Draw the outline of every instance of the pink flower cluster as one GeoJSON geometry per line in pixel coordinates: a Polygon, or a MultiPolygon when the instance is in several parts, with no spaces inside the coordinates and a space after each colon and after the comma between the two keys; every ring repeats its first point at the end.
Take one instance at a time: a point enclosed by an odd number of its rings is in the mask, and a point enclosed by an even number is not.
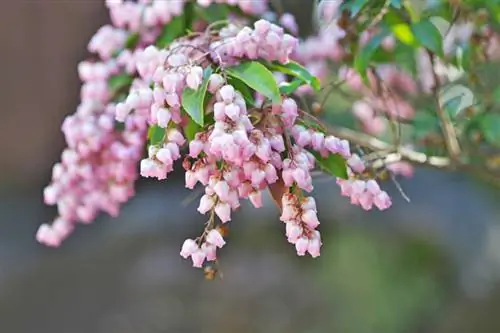
{"type": "Polygon", "coordinates": [[[212,49],[215,54],[214,59],[222,59],[224,63],[229,63],[234,62],[234,58],[261,59],[269,61],[278,61],[282,63],[287,63],[291,53],[295,50],[298,45],[298,40],[291,35],[285,33],[283,28],[262,19],[254,23],[254,29],[247,27],[240,29],[230,25],[221,31],[221,35],[228,36],[219,42],[212,43],[212,49]]]}
{"type": "Polygon", "coordinates": [[[62,126],[68,147],[63,152],[61,162],[54,165],[51,184],[44,189],[44,200],[46,204],[57,205],[59,216],[52,225],[44,224],[39,228],[36,236],[38,241],[47,245],[57,247],[73,230],[76,222],[91,223],[101,210],[113,216],[118,214],[120,206],[134,194],[134,183],[137,178],[136,165],[142,154],[147,126],[144,118],[139,114],[127,119],[123,130],[114,129],[115,105],[112,101],[113,93],[108,86],[108,81],[114,75],[120,73],[121,67],[120,62],[110,58],[111,54],[121,48],[125,34],[121,30],[105,27],[98,31],[89,44],[89,49],[100,55],[103,62],[81,62],[78,67],[80,79],[84,82],[81,89],[81,103],[78,107],[76,113],[67,117],[62,126]]]}
{"type": "MultiPolygon", "coordinates": [[[[259,20],[250,28],[230,24],[219,31],[180,38],[164,49],[151,45],[161,28],[174,17],[182,14],[186,0],[144,0],[140,1],[106,0],[114,26],[103,26],[90,41],[88,49],[99,57],[99,62],[84,61],[78,67],[82,82],[81,102],[75,114],[68,116],[62,127],[68,147],[62,154],[62,161],[54,166],[52,183],[44,190],[45,203],[58,206],[59,215],[52,225],[43,224],[37,232],[38,242],[57,247],[73,230],[76,223],[91,223],[101,210],[116,217],[121,205],[134,196],[134,183],[139,175],[136,168],[139,163],[141,176],[165,180],[174,167],[174,163],[182,158],[185,171],[185,187],[192,189],[200,182],[205,191],[199,202],[198,211],[210,216],[203,234],[195,240],[186,239],[179,254],[186,259],[191,258],[194,267],[203,267],[204,263],[217,260],[217,250],[226,245],[221,227],[232,219],[232,213],[241,206],[240,199],[248,199],[256,209],[263,206],[263,191],[272,186],[283,187],[279,199],[283,210],[280,218],[286,225],[286,235],[300,257],[308,253],[313,257],[320,256],[321,240],[315,200],[303,194],[313,190],[312,173],[316,163],[316,154],[325,158],[335,153],[349,160],[351,180],[339,180],[343,195],[351,196],[351,202],[368,210],[374,206],[384,210],[391,205],[390,199],[374,180],[360,181],[356,175],[365,169],[358,155],[352,155],[347,141],[307,127],[301,121],[301,111],[294,99],[284,96],[279,103],[261,103],[261,108],[250,108],[241,92],[232,85],[225,67],[245,61],[258,59],[286,64],[293,54],[297,54],[298,40],[280,27],[265,20],[259,20]],[[197,119],[187,113],[182,94],[188,90],[199,91],[200,87],[207,87],[208,96],[202,116],[208,120],[196,134],[187,132],[187,126],[197,119]],[[134,49],[124,49],[131,32],[138,32],[139,42],[134,49]],[[147,156],[142,156],[148,130],[153,130],[155,138],[147,148],[147,156]],[[126,82],[113,89],[110,83],[125,75],[126,82]]],[[[248,14],[263,13],[267,8],[268,0],[198,0],[197,4],[204,7],[216,2],[236,6],[248,14]]],[[[287,13],[280,19],[292,32],[297,29],[294,17],[287,13]]],[[[308,55],[316,61],[329,54],[308,55]]],[[[318,51],[311,41],[310,51],[301,54],[318,51]]]]}
{"type": "Polygon", "coordinates": [[[234,6],[238,6],[245,13],[251,15],[259,15],[264,13],[268,8],[268,4],[269,0],[211,0],[197,0],[198,4],[203,7],[207,7],[214,3],[221,4],[226,4],[234,6]]]}
{"type": "Polygon", "coordinates": [[[337,179],[337,184],[340,186],[342,195],[350,198],[351,204],[360,206],[365,210],[371,210],[374,206],[381,210],[386,210],[393,204],[388,194],[382,190],[376,181],[372,179],[368,180],[356,179],[355,174],[359,174],[365,171],[365,165],[361,158],[354,153],[348,161],[350,178],[349,180],[337,179]]]}
{"type": "Polygon", "coordinates": [[[116,0],[106,0],[106,5],[109,11],[112,22],[114,26],[138,33],[142,29],[148,29],[169,23],[173,17],[181,15],[184,9],[185,0],[171,0],[167,1],[159,0],[142,0],[138,1],[116,0]]]}
{"type": "Polygon", "coordinates": [[[208,231],[205,237],[205,241],[200,245],[193,239],[188,239],[183,243],[180,254],[185,260],[191,257],[193,263],[193,267],[199,268],[203,267],[203,263],[206,261],[215,261],[217,258],[216,252],[217,248],[222,248],[226,243],[221,234],[217,229],[212,229],[208,231]]]}
{"type": "MultiPolygon", "coordinates": [[[[315,165],[315,158],[307,149],[314,150],[326,157],[330,154],[340,154],[346,158],[350,156],[349,142],[295,124],[299,116],[297,103],[292,99],[286,98],[281,103],[260,110],[262,122],[253,123],[242,94],[225,80],[224,73],[213,73],[208,77],[203,74],[208,71],[207,54],[203,52],[203,47],[210,49],[213,62],[231,58],[235,60],[260,58],[286,63],[297,42],[292,36],[284,34],[282,29],[266,21],[261,20],[255,23],[255,30],[245,28],[238,30],[231,26],[221,32],[221,39],[207,45],[203,36],[189,40],[191,48],[181,42],[172,44],[167,50],[160,50],[152,46],[137,54],[137,71],[145,82],[151,82],[151,87],[145,86],[137,90],[132,90],[125,100],[117,105],[116,119],[120,121],[127,120],[131,113],[146,115],[150,124],[165,130],[164,140],[148,148],[148,158],[141,161],[141,176],[165,179],[173,167],[174,161],[180,159],[182,149],[187,141],[182,132],[188,118],[182,109],[182,92],[186,87],[197,91],[205,79],[213,98],[207,108],[213,115],[214,123],[195,135],[194,139],[189,142],[189,151],[183,162],[186,178],[186,187],[193,189],[199,181],[205,188],[205,193],[201,199],[198,210],[202,215],[210,212],[210,228],[198,241],[186,240],[180,253],[183,257],[192,259],[194,267],[201,267],[204,261],[216,260],[215,248],[223,245],[223,241],[215,232],[213,219],[216,215],[223,224],[231,221],[231,213],[240,207],[240,199],[248,199],[257,208],[262,206],[262,191],[282,178],[285,187],[309,192],[313,189],[311,172],[315,165]],[[285,144],[287,134],[295,143],[285,144]],[[262,47],[258,53],[253,52],[257,46],[262,47]]],[[[308,251],[313,257],[318,256],[321,243],[319,231],[306,229],[302,221],[312,227],[316,208],[312,207],[300,214],[305,220],[300,220],[299,215],[290,217],[285,221],[300,227],[303,232],[297,239],[290,235],[300,255],[308,251]]]]}
{"type": "Polygon", "coordinates": [[[97,54],[102,60],[106,61],[112,58],[113,54],[117,51],[121,49],[124,45],[128,37],[128,33],[124,30],[118,29],[110,25],[105,25],[98,30],[96,34],[92,37],[88,45],[88,51],[97,54]]]}
{"type": "Polygon", "coordinates": [[[320,249],[322,245],[320,233],[316,229],[320,223],[317,216],[317,210],[315,201],[313,197],[300,197],[292,193],[288,193],[283,196],[282,203],[283,210],[280,218],[286,225],[286,235],[289,242],[295,245],[298,256],[304,256],[307,252],[314,258],[320,256],[320,249]]]}
{"type": "Polygon", "coordinates": [[[364,109],[359,110],[360,104],[354,104],[353,110],[358,118],[367,128],[379,126],[367,124],[366,122],[376,117],[376,113],[374,117],[368,116],[376,111],[379,113],[385,113],[389,116],[396,119],[413,119],[415,112],[414,108],[403,97],[417,94],[417,88],[416,84],[407,73],[391,66],[380,66],[377,70],[378,79],[372,72],[369,76],[369,88],[364,84],[360,76],[354,69],[343,67],[339,70],[339,77],[352,89],[365,95],[365,104],[361,104],[364,109]],[[373,112],[368,112],[367,105],[373,112]],[[377,93],[383,90],[383,94],[377,93]]]}
{"type": "MultiPolygon", "coordinates": [[[[183,12],[187,0],[141,0],[137,1],[123,0],[106,0],[106,5],[109,10],[111,19],[114,26],[134,32],[155,29],[168,23],[175,17],[180,16],[183,12]]],[[[245,14],[254,15],[262,14],[268,7],[268,0],[196,0],[197,4],[203,7],[207,7],[213,3],[226,4],[239,7],[245,14]]]]}

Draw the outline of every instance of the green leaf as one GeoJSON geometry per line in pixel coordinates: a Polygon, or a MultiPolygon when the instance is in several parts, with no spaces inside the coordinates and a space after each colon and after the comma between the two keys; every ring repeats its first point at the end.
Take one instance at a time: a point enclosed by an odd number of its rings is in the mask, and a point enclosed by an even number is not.
{"type": "Polygon", "coordinates": [[[183,17],[184,15],[184,32],[186,32],[190,29],[192,29],[192,26],[194,18],[196,17],[195,12],[195,5],[193,2],[189,1],[184,6],[183,17]]]}
{"type": "Polygon", "coordinates": [[[184,34],[186,30],[186,19],[184,15],[174,17],[167,25],[165,25],[162,32],[156,41],[156,45],[160,48],[165,48],[170,44],[176,39],[184,34]]]}
{"type": "Polygon", "coordinates": [[[151,145],[158,145],[164,142],[166,131],[165,129],[158,126],[159,125],[154,125],[149,128],[148,133],[148,138],[150,142],[151,145]]]}
{"type": "Polygon", "coordinates": [[[279,89],[282,94],[289,95],[293,94],[299,88],[304,85],[304,81],[300,79],[296,79],[291,82],[284,82],[279,85],[279,89]]]}
{"type": "Polygon", "coordinates": [[[209,82],[209,78],[212,72],[211,67],[207,67],[204,72],[203,77],[203,81],[199,88],[195,90],[189,88],[185,88],[182,95],[182,106],[188,115],[199,125],[203,127],[204,125],[204,114],[205,106],[204,102],[209,82]]]}
{"type": "Polygon", "coordinates": [[[439,123],[438,119],[435,114],[429,111],[425,110],[419,110],[416,114],[413,121],[414,129],[413,133],[415,140],[419,140],[427,136],[432,133],[439,133],[440,129],[439,123]]]}
{"type": "Polygon", "coordinates": [[[415,55],[415,49],[407,45],[402,43],[398,43],[394,51],[395,57],[395,62],[403,69],[407,71],[412,75],[415,76],[417,75],[417,63],[415,55]]]}
{"type": "Polygon", "coordinates": [[[315,131],[320,132],[325,134],[325,130],[317,123],[305,118],[298,118],[297,121],[297,123],[309,129],[313,129],[315,131]]]}
{"type": "Polygon", "coordinates": [[[416,39],[420,44],[434,53],[442,58],[444,56],[443,47],[443,39],[440,32],[437,28],[431,21],[427,20],[422,20],[422,21],[412,24],[411,29],[416,39]]]}
{"type": "Polygon", "coordinates": [[[391,6],[398,9],[401,9],[402,5],[402,0],[391,0],[391,6]]]}
{"type": "Polygon", "coordinates": [[[468,43],[458,49],[457,54],[457,66],[459,69],[463,69],[465,71],[469,71],[471,68],[471,66],[474,50],[473,46],[469,43],[468,43]]]}
{"type": "Polygon", "coordinates": [[[192,141],[195,137],[195,135],[203,129],[203,128],[196,123],[193,119],[189,119],[189,121],[185,127],[184,128],[184,133],[188,141],[192,141]]]}
{"type": "Polygon", "coordinates": [[[196,14],[204,20],[210,23],[220,21],[227,20],[230,13],[230,9],[227,5],[217,4],[211,4],[210,6],[206,7],[197,6],[195,10],[196,14]]]}
{"type": "Polygon", "coordinates": [[[132,33],[127,39],[125,43],[125,48],[130,49],[135,49],[136,46],[139,41],[140,35],[137,33],[132,33]]]}
{"type": "Polygon", "coordinates": [[[114,123],[114,130],[119,132],[123,132],[125,129],[125,123],[116,121],[114,123]]]}
{"type": "Polygon", "coordinates": [[[275,78],[271,72],[263,65],[255,61],[250,62],[246,62],[236,66],[227,68],[226,71],[229,76],[239,79],[249,87],[265,96],[266,98],[271,99],[273,103],[279,103],[281,100],[279,89],[275,78]]]}
{"type": "Polygon", "coordinates": [[[351,1],[347,1],[340,7],[341,11],[345,10],[349,10],[351,14],[351,18],[357,15],[369,1],[370,0],[353,0],[351,1]]]}
{"type": "Polygon", "coordinates": [[[491,15],[494,19],[496,22],[500,22],[500,5],[494,1],[485,1],[485,4],[489,11],[492,15],[491,15]]]}
{"type": "Polygon", "coordinates": [[[373,56],[377,50],[380,46],[383,40],[389,33],[385,30],[380,33],[374,36],[360,51],[357,55],[354,60],[354,67],[357,71],[363,78],[366,82],[367,78],[366,70],[369,66],[373,56]]]}
{"type": "Polygon", "coordinates": [[[387,51],[382,48],[378,48],[374,53],[371,60],[376,63],[379,64],[389,63],[394,61],[395,57],[394,51],[387,51]]]}
{"type": "Polygon", "coordinates": [[[462,110],[458,107],[460,107],[464,96],[465,95],[461,94],[451,98],[444,103],[443,108],[453,120],[460,112],[462,110]]]}
{"type": "Polygon", "coordinates": [[[500,86],[496,88],[495,89],[493,93],[493,100],[496,104],[500,104],[500,86]]]}
{"type": "Polygon", "coordinates": [[[252,90],[244,83],[240,80],[236,78],[232,77],[228,77],[228,83],[231,85],[238,91],[242,94],[245,101],[247,105],[254,107],[255,105],[255,101],[252,90]]]}
{"type": "Polygon", "coordinates": [[[315,91],[319,91],[321,89],[321,85],[319,79],[311,74],[306,68],[296,62],[291,61],[285,65],[277,63],[268,64],[267,67],[274,71],[278,71],[285,74],[298,78],[302,80],[307,84],[311,86],[315,91]]]}
{"type": "Polygon", "coordinates": [[[484,135],[486,140],[491,144],[496,146],[500,146],[500,114],[488,113],[481,117],[480,122],[480,127],[484,135]]]}
{"type": "Polygon", "coordinates": [[[411,28],[409,24],[404,21],[395,11],[390,11],[384,16],[384,21],[388,26],[397,39],[406,44],[414,47],[418,47],[419,45],[411,28]]]}
{"type": "Polygon", "coordinates": [[[110,90],[116,93],[124,89],[124,88],[128,88],[132,83],[133,81],[133,77],[127,74],[124,73],[113,76],[111,76],[108,81],[109,86],[110,90]]]}
{"type": "Polygon", "coordinates": [[[421,10],[416,10],[416,8],[412,5],[417,3],[410,1],[401,1],[403,2],[402,4],[405,9],[408,13],[412,21],[418,21],[419,17],[421,13],[421,10]]]}
{"type": "Polygon", "coordinates": [[[323,158],[320,154],[314,151],[310,151],[315,157],[317,162],[321,168],[326,172],[336,177],[343,179],[348,179],[347,167],[347,163],[345,159],[341,155],[337,154],[330,154],[327,158],[323,158]]]}

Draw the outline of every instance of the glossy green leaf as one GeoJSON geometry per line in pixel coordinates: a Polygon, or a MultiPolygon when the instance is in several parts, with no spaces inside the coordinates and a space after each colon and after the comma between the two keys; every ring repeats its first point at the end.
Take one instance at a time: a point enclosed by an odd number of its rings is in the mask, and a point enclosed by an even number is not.
{"type": "Polygon", "coordinates": [[[373,56],[377,50],[380,46],[384,38],[387,37],[388,33],[387,31],[382,31],[382,32],[374,36],[359,52],[354,60],[354,67],[359,74],[366,80],[367,76],[366,71],[369,66],[373,56]]]}
{"type": "Polygon", "coordinates": [[[402,6],[402,0],[391,0],[391,6],[395,8],[400,9],[402,6]]]}
{"type": "Polygon", "coordinates": [[[181,36],[185,34],[186,30],[186,19],[184,15],[180,15],[182,16],[177,16],[172,19],[169,23],[165,25],[162,32],[156,41],[156,45],[160,48],[164,48],[171,44],[174,40],[181,36]]]}
{"type": "Polygon", "coordinates": [[[211,23],[228,19],[228,15],[230,14],[230,10],[227,5],[217,4],[212,4],[207,7],[197,6],[195,10],[196,14],[201,18],[207,22],[211,23]]]}
{"type": "Polygon", "coordinates": [[[491,144],[496,146],[500,146],[500,114],[487,113],[481,117],[480,122],[480,127],[484,135],[486,140],[491,144]]]}
{"type": "Polygon", "coordinates": [[[365,5],[369,3],[369,0],[352,0],[350,1],[345,1],[341,7],[340,9],[343,10],[349,10],[351,14],[351,18],[359,14],[365,5]]]}
{"type": "Polygon", "coordinates": [[[246,62],[239,65],[227,68],[226,73],[232,77],[240,80],[249,87],[263,95],[274,103],[280,103],[281,98],[277,82],[271,71],[259,62],[254,61],[252,62],[246,62]]]}
{"type": "Polygon", "coordinates": [[[110,77],[108,81],[109,86],[110,90],[116,93],[124,89],[129,87],[132,83],[133,81],[133,77],[129,75],[124,73],[125,74],[120,74],[113,76],[110,77]]]}
{"type": "Polygon", "coordinates": [[[461,111],[460,107],[462,103],[464,96],[465,95],[461,94],[451,98],[444,103],[443,108],[453,120],[460,112],[461,111]]]}
{"type": "Polygon", "coordinates": [[[182,95],[182,106],[186,112],[197,125],[204,127],[205,98],[207,94],[207,90],[209,82],[209,78],[212,72],[211,68],[209,67],[205,69],[203,76],[203,81],[197,90],[194,90],[189,88],[185,88],[182,95]]]}
{"type": "Polygon", "coordinates": [[[414,129],[413,133],[415,140],[419,140],[427,136],[432,133],[440,133],[440,128],[438,119],[435,114],[425,110],[419,110],[416,114],[412,124],[414,129]]]}
{"type": "Polygon", "coordinates": [[[192,141],[195,137],[197,133],[201,131],[203,128],[196,123],[193,119],[190,119],[186,126],[184,128],[184,133],[188,141],[192,141]]]}
{"type": "Polygon", "coordinates": [[[348,179],[347,167],[347,163],[345,159],[341,155],[337,154],[330,154],[327,158],[323,158],[320,154],[314,151],[309,151],[316,157],[316,161],[323,171],[329,174],[342,179],[348,179]]]}
{"type": "Polygon", "coordinates": [[[417,75],[417,68],[416,53],[414,48],[402,43],[398,43],[394,52],[395,57],[395,61],[401,68],[405,70],[412,75],[415,76],[417,75]]]}
{"type": "Polygon", "coordinates": [[[409,24],[402,19],[395,11],[390,11],[384,16],[384,21],[397,39],[406,44],[415,47],[419,46],[418,42],[409,24]]]}
{"type": "Polygon", "coordinates": [[[497,86],[493,92],[493,101],[498,104],[500,104],[500,85],[498,88],[497,86]]]}
{"type": "Polygon", "coordinates": [[[474,49],[472,45],[468,43],[461,47],[460,47],[457,53],[457,67],[466,71],[470,70],[471,66],[474,49]]]}
{"type": "Polygon", "coordinates": [[[125,124],[126,123],[122,122],[115,121],[114,124],[114,130],[119,132],[123,132],[125,129],[125,124]]]}
{"type": "Polygon", "coordinates": [[[150,142],[151,145],[158,145],[164,142],[166,131],[165,129],[158,126],[159,125],[154,125],[149,128],[148,133],[148,138],[150,142]]]}
{"type": "Polygon", "coordinates": [[[294,61],[291,61],[285,65],[277,63],[268,64],[269,68],[274,71],[278,71],[284,74],[286,74],[302,80],[309,85],[316,91],[318,91],[321,89],[321,85],[319,79],[310,73],[306,68],[294,61]]]}
{"type": "Polygon", "coordinates": [[[140,35],[137,33],[132,33],[127,39],[125,43],[125,48],[130,49],[134,49],[139,41],[140,35]]]}
{"type": "Polygon", "coordinates": [[[255,105],[255,101],[253,93],[251,89],[244,83],[240,80],[236,78],[232,77],[228,77],[228,83],[234,87],[235,89],[241,93],[247,105],[250,106],[254,107],[255,105]]]}
{"type": "Polygon", "coordinates": [[[440,32],[436,26],[432,22],[428,20],[422,20],[422,21],[412,24],[411,29],[416,39],[420,44],[434,53],[440,57],[444,56],[443,47],[443,39],[440,32]]]}
{"type": "Polygon", "coordinates": [[[286,95],[290,95],[296,92],[298,88],[299,88],[304,85],[304,81],[300,79],[296,79],[291,82],[284,82],[279,85],[279,89],[281,93],[286,95]]]}

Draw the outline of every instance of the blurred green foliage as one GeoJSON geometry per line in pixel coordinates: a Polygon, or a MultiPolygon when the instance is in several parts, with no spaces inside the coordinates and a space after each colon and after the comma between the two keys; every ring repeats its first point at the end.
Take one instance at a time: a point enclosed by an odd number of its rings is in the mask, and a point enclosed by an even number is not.
{"type": "Polygon", "coordinates": [[[368,232],[352,228],[344,229],[333,239],[328,239],[325,243],[334,245],[325,246],[322,262],[324,266],[319,275],[321,284],[331,300],[333,323],[336,332],[349,333],[368,333],[372,332],[395,333],[414,332],[417,327],[430,320],[443,304],[450,290],[451,267],[444,257],[442,250],[424,240],[409,237],[368,232]]]}

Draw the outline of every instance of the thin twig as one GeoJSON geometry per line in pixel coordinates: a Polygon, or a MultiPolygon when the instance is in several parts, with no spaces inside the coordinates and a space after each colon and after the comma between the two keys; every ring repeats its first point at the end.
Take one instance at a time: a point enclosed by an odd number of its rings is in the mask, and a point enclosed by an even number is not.
{"type": "MultiPolygon", "coordinates": [[[[429,156],[425,154],[406,147],[400,147],[397,153],[389,154],[385,157],[385,163],[392,163],[404,160],[420,165],[426,165],[441,169],[449,169],[453,168],[453,163],[449,158],[437,156],[429,156]]],[[[354,144],[367,148],[373,151],[397,151],[395,146],[378,139],[372,136],[345,128],[340,128],[329,126],[327,126],[329,133],[341,139],[347,140],[354,144]]]]}
{"type": "Polygon", "coordinates": [[[457,136],[453,125],[450,118],[442,106],[440,100],[439,96],[440,90],[440,83],[439,78],[437,74],[434,69],[435,63],[434,56],[432,52],[428,51],[428,55],[430,59],[432,66],[432,71],[434,82],[433,93],[437,109],[436,111],[439,118],[444,138],[448,152],[450,156],[453,160],[458,160],[461,153],[461,151],[457,136]]]}

